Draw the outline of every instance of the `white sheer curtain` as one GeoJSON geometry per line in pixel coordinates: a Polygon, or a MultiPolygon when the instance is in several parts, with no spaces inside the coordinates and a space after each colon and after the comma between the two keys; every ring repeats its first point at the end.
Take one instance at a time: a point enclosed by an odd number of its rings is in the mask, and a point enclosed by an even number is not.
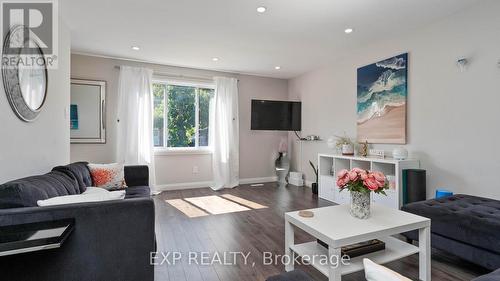
{"type": "Polygon", "coordinates": [[[150,186],[153,193],[155,189],[154,157],[153,150],[153,108],[152,77],[153,73],[152,69],[123,66],[120,67],[119,86],[118,113],[117,154],[118,162],[130,165],[149,165],[149,178],[150,186]]]}
{"type": "Polygon", "coordinates": [[[213,182],[212,189],[217,190],[225,188],[232,188],[239,185],[239,130],[238,107],[238,90],[237,79],[222,77],[215,77],[215,95],[211,112],[210,129],[210,143],[213,148],[212,162],[213,178],[213,182]]]}

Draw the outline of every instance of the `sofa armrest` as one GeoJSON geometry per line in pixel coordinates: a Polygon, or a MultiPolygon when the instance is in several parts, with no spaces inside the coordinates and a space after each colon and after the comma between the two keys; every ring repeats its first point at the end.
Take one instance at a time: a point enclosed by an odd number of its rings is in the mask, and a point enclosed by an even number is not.
{"type": "Polygon", "coordinates": [[[71,204],[57,206],[18,208],[0,210],[0,226],[28,223],[71,218],[75,218],[75,228],[61,248],[10,256],[0,257],[0,271],[6,280],[154,280],[154,269],[150,262],[150,253],[155,251],[154,203],[152,199],[146,198],[133,199],[88,203],[71,204]]]}
{"type": "Polygon", "coordinates": [[[124,167],[124,171],[125,179],[127,186],[149,186],[149,169],[147,165],[133,165],[131,166],[126,166],[124,167]]]}

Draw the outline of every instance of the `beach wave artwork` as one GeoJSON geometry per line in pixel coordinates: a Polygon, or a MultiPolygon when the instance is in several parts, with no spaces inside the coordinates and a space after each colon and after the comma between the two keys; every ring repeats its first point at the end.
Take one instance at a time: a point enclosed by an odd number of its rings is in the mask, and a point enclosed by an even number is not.
{"type": "Polygon", "coordinates": [[[358,137],[358,141],[367,141],[373,143],[406,143],[406,111],[407,89],[407,66],[408,58],[407,54],[402,54],[376,63],[359,68],[357,72],[357,115],[358,137]]]}

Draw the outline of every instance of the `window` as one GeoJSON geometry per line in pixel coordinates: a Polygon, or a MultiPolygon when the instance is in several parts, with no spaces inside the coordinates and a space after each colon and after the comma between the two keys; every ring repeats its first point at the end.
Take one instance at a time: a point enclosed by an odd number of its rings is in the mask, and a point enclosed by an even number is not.
{"type": "Polygon", "coordinates": [[[207,147],[209,144],[209,113],[210,103],[214,93],[214,89],[206,86],[198,86],[186,84],[163,82],[158,81],[153,83],[154,105],[154,124],[153,128],[154,144],[155,147],[173,148],[194,148],[207,147]]]}

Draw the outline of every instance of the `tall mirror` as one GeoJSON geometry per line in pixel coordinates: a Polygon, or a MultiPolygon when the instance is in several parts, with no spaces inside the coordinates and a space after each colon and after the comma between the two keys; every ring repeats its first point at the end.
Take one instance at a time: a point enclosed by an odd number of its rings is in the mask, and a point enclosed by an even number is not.
{"type": "Polygon", "coordinates": [[[105,132],[106,128],[106,112],[105,103],[106,81],[100,81],[76,79],[71,79],[71,91],[70,114],[70,129],[71,143],[106,143],[106,136],[105,132]]]}

